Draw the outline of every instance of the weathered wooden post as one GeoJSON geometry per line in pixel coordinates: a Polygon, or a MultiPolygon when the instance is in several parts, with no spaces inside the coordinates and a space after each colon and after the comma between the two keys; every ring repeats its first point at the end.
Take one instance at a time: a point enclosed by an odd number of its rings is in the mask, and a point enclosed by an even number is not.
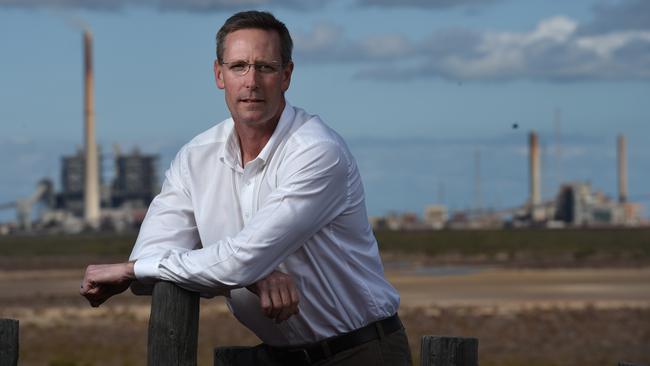
{"type": "Polygon", "coordinates": [[[432,336],[423,336],[421,340],[421,349],[420,366],[478,366],[478,338],[472,338],[452,337],[432,336]]]}
{"type": "Polygon", "coordinates": [[[9,319],[0,319],[0,366],[18,366],[19,346],[19,323],[17,320],[9,319]]]}
{"type": "Polygon", "coordinates": [[[151,313],[149,322],[148,349],[147,366],[197,366],[199,303],[199,294],[185,290],[170,282],[159,282],[154,287],[152,295],[151,313]]]}

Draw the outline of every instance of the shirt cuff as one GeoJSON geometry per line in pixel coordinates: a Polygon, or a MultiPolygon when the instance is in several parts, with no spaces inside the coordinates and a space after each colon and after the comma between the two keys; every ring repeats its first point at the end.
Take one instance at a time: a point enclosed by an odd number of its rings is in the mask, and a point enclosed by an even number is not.
{"type": "Polygon", "coordinates": [[[139,282],[146,283],[150,283],[154,282],[160,278],[160,274],[159,269],[160,258],[154,256],[145,258],[137,259],[134,264],[134,271],[136,278],[139,282]]]}

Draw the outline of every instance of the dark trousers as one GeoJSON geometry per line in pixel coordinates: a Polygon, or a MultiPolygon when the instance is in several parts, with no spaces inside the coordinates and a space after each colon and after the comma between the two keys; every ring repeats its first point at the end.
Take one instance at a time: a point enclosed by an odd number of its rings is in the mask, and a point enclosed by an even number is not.
{"type": "Polygon", "coordinates": [[[297,363],[287,364],[286,362],[274,360],[267,346],[263,344],[252,347],[223,347],[215,349],[215,366],[246,366],[250,365],[287,366],[301,366],[305,365],[316,366],[412,366],[412,360],[407,338],[404,328],[379,338],[333,355],[329,358],[315,363],[297,363]]]}

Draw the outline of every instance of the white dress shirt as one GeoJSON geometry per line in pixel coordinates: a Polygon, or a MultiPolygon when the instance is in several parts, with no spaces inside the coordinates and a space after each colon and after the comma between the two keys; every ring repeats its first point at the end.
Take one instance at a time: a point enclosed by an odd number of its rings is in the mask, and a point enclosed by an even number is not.
{"type": "Polygon", "coordinates": [[[232,118],[224,121],[197,136],[181,149],[167,171],[161,193],[152,201],[130,258],[135,261],[135,276],[142,282],[165,280],[204,294],[222,294],[231,288],[228,304],[233,314],[265,343],[276,346],[294,345],[312,342],[353,330],[397,312],[400,296],[385,279],[376,241],[368,221],[361,179],[355,162],[342,138],[315,116],[287,104],[274,133],[259,155],[242,168],[239,144],[232,118]],[[279,324],[263,315],[258,297],[243,287],[252,284],[270,274],[275,268],[292,276],[300,296],[299,313],[279,324]]]}

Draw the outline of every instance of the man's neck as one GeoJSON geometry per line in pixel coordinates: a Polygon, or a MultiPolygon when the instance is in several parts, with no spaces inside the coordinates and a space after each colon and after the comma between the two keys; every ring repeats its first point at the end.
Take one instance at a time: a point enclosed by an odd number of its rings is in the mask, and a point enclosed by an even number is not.
{"type": "Polygon", "coordinates": [[[242,167],[257,157],[269,141],[279,122],[280,117],[283,109],[274,118],[262,124],[247,124],[235,122],[235,129],[239,139],[242,161],[242,167]]]}

